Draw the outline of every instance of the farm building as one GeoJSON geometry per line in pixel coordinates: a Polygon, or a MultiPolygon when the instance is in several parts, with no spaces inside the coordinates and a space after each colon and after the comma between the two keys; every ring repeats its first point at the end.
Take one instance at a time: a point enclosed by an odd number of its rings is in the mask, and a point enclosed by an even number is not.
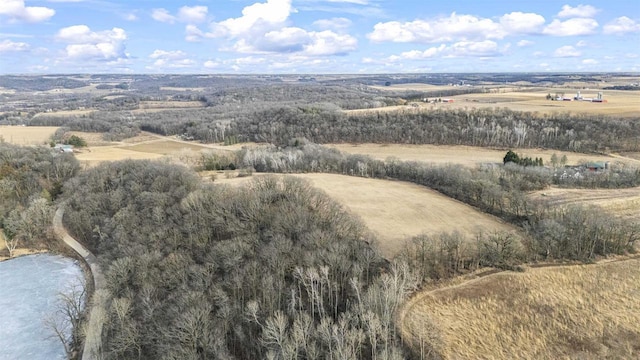
{"type": "Polygon", "coordinates": [[[586,164],[585,163],[586,168],[590,171],[598,172],[600,171],[604,171],[609,169],[609,162],[591,162],[586,164]]]}
{"type": "Polygon", "coordinates": [[[54,150],[58,152],[67,153],[72,153],[74,152],[74,148],[73,145],[60,144],[56,144],[54,147],[54,150]]]}

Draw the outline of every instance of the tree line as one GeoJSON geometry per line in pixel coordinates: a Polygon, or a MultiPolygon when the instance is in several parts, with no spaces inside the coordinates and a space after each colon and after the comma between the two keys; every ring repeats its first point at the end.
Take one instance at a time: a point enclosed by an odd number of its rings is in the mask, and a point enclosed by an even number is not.
{"type": "MultiPolygon", "coordinates": [[[[336,150],[299,140],[282,149],[274,146],[239,150],[237,156],[242,167],[248,166],[260,172],[325,172],[356,176],[407,181],[432,188],[448,196],[471,205],[483,211],[497,216],[522,228],[526,235],[510,262],[499,256],[481,257],[481,248],[475,248],[476,260],[471,263],[495,266],[527,260],[531,261],[568,259],[586,261],[613,253],[618,254],[633,251],[634,244],[638,239],[639,224],[604,214],[597,218],[603,212],[599,209],[591,210],[578,206],[555,211],[528,198],[527,192],[544,189],[558,180],[565,169],[523,166],[510,162],[504,165],[488,165],[471,168],[458,165],[434,165],[391,158],[384,161],[361,155],[345,155],[336,150]],[[570,236],[574,233],[585,236],[570,236]]],[[[599,173],[585,172],[569,181],[559,183],[568,186],[579,186],[590,187],[601,185],[605,187],[628,186],[637,186],[640,181],[640,171],[636,168],[622,168],[599,173]]],[[[498,236],[486,240],[499,242],[505,239],[498,236]]],[[[487,241],[479,241],[483,247],[487,241]]],[[[502,245],[495,245],[502,250],[502,245]]]]}

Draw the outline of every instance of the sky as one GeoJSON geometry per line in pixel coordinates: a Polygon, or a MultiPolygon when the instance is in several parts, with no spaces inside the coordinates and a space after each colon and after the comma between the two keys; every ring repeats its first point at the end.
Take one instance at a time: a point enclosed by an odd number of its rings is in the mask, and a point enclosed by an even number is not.
{"type": "Polygon", "coordinates": [[[68,0],[0,0],[0,74],[99,73],[189,73],[287,74],[492,72],[640,72],[640,0],[619,0],[581,2],[538,0],[452,0],[430,1],[405,0],[68,0]]]}

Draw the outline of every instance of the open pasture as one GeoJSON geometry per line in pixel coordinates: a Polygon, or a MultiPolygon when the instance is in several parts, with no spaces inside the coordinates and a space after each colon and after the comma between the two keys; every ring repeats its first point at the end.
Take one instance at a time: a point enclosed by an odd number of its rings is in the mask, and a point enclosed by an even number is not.
{"type": "MultiPolygon", "coordinates": [[[[418,161],[437,164],[460,164],[466,166],[473,166],[485,163],[502,163],[507,150],[467,146],[412,145],[400,144],[330,144],[329,146],[350,154],[359,154],[368,155],[376,159],[383,160],[393,157],[406,161],[418,161]]],[[[595,155],[544,149],[512,149],[518,154],[534,158],[541,157],[547,165],[550,161],[551,156],[555,153],[559,159],[566,154],[568,166],[585,162],[596,161],[626,161],[623,159],[600,155],[595,155]]]]}
{"type": "Polygon", "coordinates": [[[94,166],[106,161],[115,161],[129,159],[137,160],[148,159],[157,159],[162,157],[162,154],[136,151],[129,150],[125,147],[103,146],[86,149],[79,153],[76,153],[76,157],[80,162],[89,166],[94,166]]]}
{"type": "MultiPolygon", "coordinates": [[[[576,81],[559,84],[544,83],[538,84],[523,82],[504,84],[486,84],[480,87],[489,92],[448,96],[443,95],[437,97],[451,99],[455,102],[443,103],[429,103],[415,102],[417,106],[401,105],[370,109],[349,110],[348,113],[354,114],[375,111],[428,111],[437,109],[507,108],[516,111],[536,112],[542,114],[564,113],[579,114],[594,114],[627,117],[636,117],[640,115],[640,91],[603,90],[604,87],[615,85],[624,85],[635,80],[628,78],[617,79],[613,78],[606,81],[588,82],[576,81]],[[596,103],[585,101],[554,101],[545,99],[548,94],[553,96],[562,95],[567,98],[574,98],[579,90],[583,98],[596,98],[599,92],[603,92],[603,97],[608,102],[596,103]]],[[[388,86],[374,86],[373,88],[383,91],[423,91],[430,94],[429,98],[434,99],[433,92],[468,89],[465,87],[446,85],[445,86],[420,83],[407,83],[388,86]]],[[[479,84],[473,88],[480,88],[479,84]]]]}
{"type": "Polygon", "coordinates": [[[10,126],[0,126],[0,136],[5,142],[17,145],[39,145],[48,144],[50,136],[54,134],[58,127],[48,127],[42,126],[42,127],[10,126]]]}
{"type": "Polygon", "coordinates": [[[173,109],[178,108],[176,109],[189,108],[201,108],[205,106],[202,102],[194,101],[141,101],[139,104],[139,110],[154,109],[173,109]]]}
{"type": "Polygon", "coordinates": [[[627,117],[634,117],[640,115],[640,91],[621,91],[613,90],[548,88],[531,91],[505,92],[498,91],[494,93],[472,94],[459,95],[450,97],[455,102],[444,104],[437,105],[454,108],[506,107],[512,110],[534,112],[547,114],[556,113],[594,114],[627,117]],[[607,102],[599,103],[584,101],[558,101],[546,99],[547,94],[553,95],[563,93],[565,97],[574,98],[578,90],[583,98],[596,98],[599,91],[603,93],[604,98],[607,102]]]}
{"type": "Polygon", "coordinates": [[[640,221],[640,188],[616,189],[568,189],[554,187],[529,194],[529,198],[553,208],[570,205],[577,204],[588,206],[598,206],[614,215],[632,220],[640,221]]]}
{"type": "MultiPolygon", "coordinates": [[[[299,174],[293,175],[309,180],[315,187],[320,189],[347,208],[350,212],[361,218],[365,225],[379,238],[378,248],[385,257],[391,258],[400,252],[408,241],[413,237],[424,233],[434,235],[444,232],[458,231],[464,235],[473,236],[480,232],[485,233],[498,232],[516,232],[516,229],[497,218],[483,213],[471,207],[425,187],[405,182],[372,179],[332,174],[299,174]]],[[[221,177],[214,182],[231,184],[249,181],[251,177],[227,179],[221,177]]]]}
{"type": "Polygon", "coordinates": [[[140,152],[147,153],[167,155],[175,153],[180,151],[184,149],[188,149],[194,151],[198,151],[208,149],[208,147],[194,143],[181,142],[168,140],[154,140],[156,141],[151,141],[133,145],[126,147],[127,150],[140,152]]]}
{"type": "Polygon", "coordinates": [[[640,293],[636,282],[640,275],[640,260],[636,258],[589,265],[580,265],[529,269],[526,273],[498,273],[457,285],[419,293],[405,304],[399,319],[403,337],[417,353],[436,353],[444,359],[622,359],[638,358],[640,354],[640,293]]]}

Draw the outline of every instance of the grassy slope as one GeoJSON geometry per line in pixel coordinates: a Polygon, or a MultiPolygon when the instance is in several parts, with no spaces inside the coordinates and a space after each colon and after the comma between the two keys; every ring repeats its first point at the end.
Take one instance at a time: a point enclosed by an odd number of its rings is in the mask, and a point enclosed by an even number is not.
{"type": "Polygon", "coordinates": [[[432,341],[437,352],[447,359],[470,358],[571,358],[590,359],[613,358],[637,358],[640,354],[640,298],[637,281],[640,276],[640,260],[635,259],[590,265],[555,267],[532,269],[525,273],[499,273],[458,285],[419,294],[406,304],[401,317],[401,327],[405,338],[420,352],[420,338],[426,343],[432,341]],[[434,333],[439,335],[434,339],[434,333]]]}

